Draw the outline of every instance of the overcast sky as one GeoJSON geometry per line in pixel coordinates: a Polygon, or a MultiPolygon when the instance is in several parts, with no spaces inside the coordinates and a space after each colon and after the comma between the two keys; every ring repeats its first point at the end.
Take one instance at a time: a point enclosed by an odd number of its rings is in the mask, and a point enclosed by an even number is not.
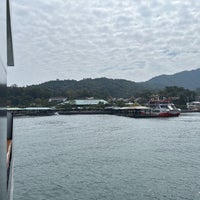
{"type": "Polygon", "coordinates": [[[147,80],[155,76],[162,74],[171,74],[185,70],[200,68],[200,0],[32,0],[12,0],[12,17],[15,57],[15,67],[8,70],[8,84],[27,85],[40,83],[50,80],[61,79],[77,79],[102,77],[126,79],[138,82],[147,80]]]}

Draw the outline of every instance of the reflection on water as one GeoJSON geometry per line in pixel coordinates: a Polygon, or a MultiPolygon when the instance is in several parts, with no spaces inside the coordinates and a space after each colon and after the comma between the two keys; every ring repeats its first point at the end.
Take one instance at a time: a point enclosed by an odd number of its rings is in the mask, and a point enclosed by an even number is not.
{"type": "Polygon", "coordinates": [[[135,119],[123,117],[104,115],[85,115],[41,117],[35,118],[15,118],[15,187],[14,194],[15,200],[36,200],[40,199],[59,200],[74,199],[83,200],[97,199],[112,200],[129,200],[174,199],[178,200],[187,199],[200,199],[200,161],[199,157],[200,143],[200,135],[199,131],[200,113],[181,115],[180,117],[175,118],[163,119],[135,119]]]}

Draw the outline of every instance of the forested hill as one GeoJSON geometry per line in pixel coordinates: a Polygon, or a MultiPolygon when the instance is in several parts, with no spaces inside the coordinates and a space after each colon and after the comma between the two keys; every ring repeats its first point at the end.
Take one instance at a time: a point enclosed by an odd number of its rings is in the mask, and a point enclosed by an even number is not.
{"type": "Polygon", "coordinates": [[[195,89],[200,88],[200,68],[198,69],[189,71],[185,71],[171,75],[164,75],[158,76],[153,78],[148,81],[141,83],[145,86],[151,88],[159,88],[159,89],[163,88],[167,86],[176,86],[181,87],[192,90],[197,90],[195,89]]]}
{"type": "Polygon", "coordinates": [[[46,82],[42,84],[36,86],[32,86],[32,87],[36,87],[41,89],[43,90],[44,89],[49,92],[54,96],[66,96],[74,98],[86,97],[86,96],[90,97],[91,96],[97,97],[106,98],[109,96],[116,97],[124,97],[124,98],[132,96],[144,89],[144,87],[137,83],[130,81],[119,79],[97,78],[95,79],[84,79],[79,81],[73,80],[58,80],[46,82]]]}
{"type": "MultiPolygon", "coordinates": [[[[81,98],[91,97],[98,98],[102,98],[106,99],[110,97],[121,98],[140,97],[142,94],[147,96],[151,93],[157,93],[161,88],[161,90],[168,86],[184,87],[184,88],[193,90],[196,92],[196,96],[200,96],[200,69],[196,69],[198,70],[186,71],[172,75],[163,75],[152,79],[146,82],[138,83],[126,80],[120,79],[97,78],[95,79],[84,79],[79,81],[73,80],[60,80],[50,81],[37,85],[33,85],[25,87],[21,87],[13,86],[9,87],[7,92],[8,100],[8,105],[19,105],[26,106],[30,105],[30,102],[33,102],[37,105],[44,105],[50,97],[60,97],[58,96],[67,97],[72,99],[81,98]]],[[[188,93],[186,96],[188,97],[188,93]]]]}

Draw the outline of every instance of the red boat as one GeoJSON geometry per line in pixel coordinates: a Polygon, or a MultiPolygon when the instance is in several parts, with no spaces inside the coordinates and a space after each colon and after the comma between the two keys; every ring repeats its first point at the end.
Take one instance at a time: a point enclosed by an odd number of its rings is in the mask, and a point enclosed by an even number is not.
{"type": "Polygon", "coordinates": [[[175,105],[168,100],[152,100],[148,102],[148,107],[152,108],[151,109],[151,114],[159,117],[175,117],[180,115],[180,109],[176,108],[175,105]]]}

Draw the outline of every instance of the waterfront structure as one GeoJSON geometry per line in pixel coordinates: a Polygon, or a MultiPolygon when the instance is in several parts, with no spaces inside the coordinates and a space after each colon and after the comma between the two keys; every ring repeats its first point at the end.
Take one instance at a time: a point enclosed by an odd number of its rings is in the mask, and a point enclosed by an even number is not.
{"type": "Polygon", "coordinates": [[[68,99],[65,97],[52,97],[50,98],[49,98],[48,102],[51,102],[54,103],[52,102],[57,103],[61,103],[66,101],[68,99]]]}
{"type": "Polygon", "coordinates": [[[13,66],[14,64],[13,53],[12,36],[10,16],[10,4],[9,0],[2,0],[0,3],[0,200],[7,200],[12,199],[12,164],[13,160],[12,151],[13,147],[12,134],[12,116],[9,112],[7,115],[6,104],[7,70],[7,66],[13,66]]]}
{"type": "Polygon", "coordinates": [[[11,113],[15,116],[44,116],[53,115],[55,114],[55,110],[54,108],[46,107],[29,107],[25,108],[7,108],[8,111],[13,112],[11,113]]]}
{"type": "Polygon", "coordinates": [[[200,111],[200,101],[191,101],[193,102],[188,102],[186,105],[188,110],[193,111],[200,111]]]}
{"type": "Polygon", "coordinates": [[[76,106],[78,108],[89,108],[91,107],[100,105],[104,105],[108,104],[108,102],[102,99],[74,99],[76,100],[66,101],[65,102],[60,104],[61,105],[69,104],[73,106],[76,106]]]}
{"type": "Polygon", "coordinates": [[[106,104],[108,104],[108,102],[102,99],[86,99],[82,100],[74,100],[74,104],[77,106],[88,106],[101,104],[101,103],[105,105],[106,104]]]}
{"type": "Polygon", "coordinates": [[[146,118],[153,117],[155,116],[151,114],[151,108],[144,106],[131,106],[129,107],[118,107],[114,108],[114,114],[116,114],[122,116],[137,118],[146,118]]]}

